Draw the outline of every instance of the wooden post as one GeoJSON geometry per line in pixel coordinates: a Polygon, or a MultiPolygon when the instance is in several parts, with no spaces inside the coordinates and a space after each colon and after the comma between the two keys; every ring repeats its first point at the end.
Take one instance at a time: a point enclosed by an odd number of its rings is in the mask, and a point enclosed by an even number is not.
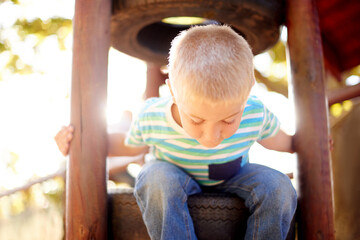
{"type": "Polygon", "coordinates": [[[334,239],[334,222],[332,184],[331,161],[329,151],[328,105],[326,101],[324,82],[324,66],[321,39],[316,7],[313,0],[287,0],[288,53],[290,61],[292,84],[297,118],[296,127],[295,147],[298,153],[298,161],[299,205],[298,212],[300,216],[299,229],[299,238],[308,240],[315,239],[324,239],[329,240],[334,239]]]}
{"type": "Polygon", "coordinates": [[[144,99],[147,99],[153,97],[159,97],[159,87],[164,84],[167,77],[168,77],[167,74],[163,74],[161,71],[161,65],[148,62],[147,63],[147,78],[146,87],[144,95],[144,99]]]}
{"type": "Polygon", "coordinates": [[[107,181],[106,166],[107,146],[106,123],[105,112],[107,93],[107,78],[108,54],[110,43],[110,32],[111,0],[76,0],[75,6],[74,27],[73,59],[71,103],[71,123],[75,128],[74,137],[71,144],[67,175],[66,214],[66,240],[91,239],[107,239],[107,181]]]}

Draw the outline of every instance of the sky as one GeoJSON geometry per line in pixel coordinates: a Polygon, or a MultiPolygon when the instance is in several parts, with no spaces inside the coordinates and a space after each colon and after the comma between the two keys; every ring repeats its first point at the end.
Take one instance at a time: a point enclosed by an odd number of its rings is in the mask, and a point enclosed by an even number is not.
{"type": "MultiPolygon", "coordinates": [[[[20,186],[30,179],[45,176],[57,171],[65,162],[67,158],[62,156],[58,150],[54,140],[55,135],[61,126],[69,124],[71,82],[72,34],[65,41],[66,51],[59,50],[56,37],[48,37],[36,54],[32,48],[34,41],[30,35],[24,42],[20,41],[14,31],[8,29],[17,19],[22,17],[30,20],[38,17],[45,20],[53,16],[72,18],[74,11],[74,0],[21,0],[21,6],[14,5],[10,2],[0,3],[0,24],[2,32],[13,44],[14,52],[20,55],[26,64],[32,64],[34,68],[43,72],[27,75],[15,75],[7,71],[4,67],[9,56],[6,52],[0,54],[0,69],[5,77],[0,82],[0,190],[9,189],[20,186]],[[7,167],[10,163],[15,161],[16,168],[12,170],[7,167]]],[[[130,57],[110,48],[109,55],[108,82],[108,102],[107,109],[104,109],[109,125],[117,124],[123,110],[135,111],[141,106],[146,78],[146,66],[143,61],[130,57]]],[[[253,88],[253,94],[257,95],[279,118],[285,131],[289,133],[294,133],[294,117],[292,103],[279,94],[269,92],[262,86],[258,84],[253,88]]],[[[295,167],[295,155],[265,150],[259,145],[255,145],[250,152],[251,161],[261,163],[275,168],[286,173],[294,171],[295,167]]],[[[255,58],[255,64],[259,70],[270,64],[270,57],[266,54],[261,54],[255,58]]],[[[164,86],[161,91],[164,96],[170,93],[164,86]]],[[[279,74],[284,74],[280,70],[279,74]]]]}

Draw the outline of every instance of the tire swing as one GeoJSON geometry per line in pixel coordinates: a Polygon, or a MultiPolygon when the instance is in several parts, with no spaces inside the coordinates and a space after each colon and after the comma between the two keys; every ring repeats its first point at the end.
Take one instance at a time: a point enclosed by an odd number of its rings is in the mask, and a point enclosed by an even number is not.
{"type": "MultiPolygon", "coordinates": [[[[216,1],[212,0],[206,1],[184,0],[180,1],[168,0],[114,0],[111,24],[111,45],[117,50],[142,60],[160,65],[166,65],[171,41],[179,32],[188,28],[192,25],[217,24],[225,24],[229,25],[249,42],[254,55],[258,54],[272,47],[279,39],[281,25],[283,24],[285,13],[283,1],[279,0],[222,0],[216,1]],[[190,17],[190,23],[185,23],[181,17],[190,17]]],[[[189,197],[188,204],[194,223],[195,229],[198,239],[243,239],[246,229],[246,223],[249,213],[243,200],[233,195],[214,193],[203,193],[189,197]]],[[[116,189],[109,193],[110,202],[109,209],[109,232],[112,239],[149,239],[141,214],[131,189],[116,189]]],[[[293,223],[287,239],[294,239],[294,225],[293,223]]]]}
{"type": "Polygon", "coordinates": [[[212,0],[206,1],[184,0],[180,1],[168,0],[113,0],[113,11],[111,23],[111,45],[116,49],[131,56],[141,59],[145,61],[163,65],[167,64],[167,58],[171,40],[181,31],[186,29],[193,25],[213,23],[224,24],[229,25],[246,39],[251,47],[254,55],[258,54],[270,48],[279,40],[280,28],[284,21],[285,11],[283,1],[279,0],[220,0],[216,1],[212,0]],[[195,21],[189,23],[183,22],[179,18],[177,22],[175,17],[196,17],[195,21]]]}

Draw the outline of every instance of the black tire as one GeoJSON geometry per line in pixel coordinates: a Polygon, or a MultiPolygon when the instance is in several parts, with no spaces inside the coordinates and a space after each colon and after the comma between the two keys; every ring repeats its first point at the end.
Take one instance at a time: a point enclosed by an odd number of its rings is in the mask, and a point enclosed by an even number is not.
{"type": "Polygon", "coordinates": [[[141,213],[134,197],[132,189],[116,189],[109,193],[109,223],[108,225],[109,229],[108,233],[109,239],[120,240],[141,240],[150,239],[147,232],[146,228],[142,219],[141,213]]]}
{"type": "MultiPolygon", "coordinates": [[[[215,240],[238,239],[243,239],[245,234],[249,212],[245,206],[243,200],[233,195],[221,193],[203,193],[191,196],[188,198],[188,207],[193,220],[196,233],[199,240],[215,240]]],[[[133,189],[119,189],[112,189],[109,194],[109,239],[120,240],[146,240],[150,239],[142,219],[141,213],[133,195],[133,189]]],[[[295,239],[295,216],[290,226],[290,230],[286,239],[291,240],[295,239]]]]}
{"type": "Polygon", "coordinates": [[[198,239],[211,240],[244,239],[247,225],[247,219],[249,215],[249,211],[245,206],[243,200],[233,195],[220,193],[203,193],[189,197],[188,204],[189,210],[193,220],[196,234],[198,239]]]}
{"type": "MultiPolygon", "coordinates": [[[[221,240],[226,239],[242,239],[245,233],[246,227],[246,223],[249,213],[242,200],[232,195],[215,193],[205,193],[189,197],[188,204],[191,215],[194,223],[195,229],[198,239],[210,240],[215,239],[221,240]]],[[[110,236],[111,239],[137,240],[144,239],[150,239],[142,219],[141,213],[134,198],[132,189],[115,189],[109,194],[110,198],[109,216],[110,236]]]]}
{"type": "Polygon", "coordinates": [[[113,12],[111,24],[111,42],[112,46],[120,51],[145,61],[160,64],[167,64],[168,52],[171,40],[182,30],[186,29],[190,26],[182,25],[174,25],[162,23],[161,20],[168,17],[183,16],[189,16],[200,17],[216,21],[216,22],[228,24],[247,39],[255,55],[264,51],[272,46],[278,41],[280,28],[284,21],[284,0],[210,0],[206,1],[184,0],[149,0],[145,1],[141,0],[113,0],[113,12]]]}

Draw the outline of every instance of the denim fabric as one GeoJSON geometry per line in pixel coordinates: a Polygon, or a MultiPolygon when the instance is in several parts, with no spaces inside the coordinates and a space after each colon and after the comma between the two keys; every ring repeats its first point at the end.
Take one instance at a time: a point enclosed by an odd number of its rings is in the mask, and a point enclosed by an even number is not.
{"type": "MultiPolygon", "coordinates": [[[[193,223],[188,209],[187,202],[188,196],[201,192],[202,190],[199,184],[181,169],[170,163],[162,161],[153,161],[148,163],[144,166],[137,179],[134,193],[150,237],[156,240],[161,239],[165,240],[174,239],[184,240],[185,239],[197,239],[195,233],[193,223]]],[[[265,166],[249,163],[239,170],[239,172],[222,184],[210,188],[216,191],[233,193],[245,200],[245,205],[249,208],[251,215],[248,219],[247,228],[245,239],[264,239],[268,240],[275,239],[285,239],[296,209],[297,199],[296,193],[288,177],[280,172],[265,166]]]]}

